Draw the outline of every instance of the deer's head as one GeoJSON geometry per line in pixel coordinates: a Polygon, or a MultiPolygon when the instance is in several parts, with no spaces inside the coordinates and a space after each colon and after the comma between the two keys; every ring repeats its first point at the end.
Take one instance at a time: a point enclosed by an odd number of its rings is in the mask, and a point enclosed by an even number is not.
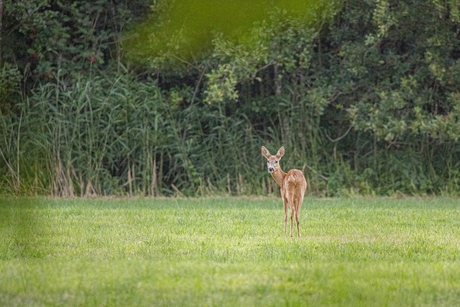
{"type": "Polygon", "coordinates": [[[262,155],[267,159],[267,168],[269,173],[272,173],[276,171],[276,170],[280,168],[279,164],[279,160],[284,156],[285,151],[284,147],[281,147],[278,151],[276,155],[271,155],[269,151],[263,146],[262,145],[261,151],[262,155]]]}

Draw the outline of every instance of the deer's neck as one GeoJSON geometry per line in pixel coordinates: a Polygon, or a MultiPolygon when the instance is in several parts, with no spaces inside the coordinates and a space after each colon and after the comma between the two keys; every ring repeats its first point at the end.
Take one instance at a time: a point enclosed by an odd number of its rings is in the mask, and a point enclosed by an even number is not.
{"type": "Polygon", "coordinates": [[[283,184],[286,173],[280,168],[278,168],[278,169],[271,173],[271,174],[273,178],[281,188],[283,188],[283,184]]]}

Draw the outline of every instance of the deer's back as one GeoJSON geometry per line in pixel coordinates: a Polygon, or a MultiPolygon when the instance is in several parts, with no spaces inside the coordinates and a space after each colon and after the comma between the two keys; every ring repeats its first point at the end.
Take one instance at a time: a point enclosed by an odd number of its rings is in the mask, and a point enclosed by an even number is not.
{"type": "Polygon", "coordinates": [[[302,171],[301,171],[297,169],[290,169],[292,170],[288,171],[284,179],[283,186],[285,196],[289,199],[291,195],[292,196],[303,199],[303,196],[305,192],[306,188],[306,181],[302,171]]]}

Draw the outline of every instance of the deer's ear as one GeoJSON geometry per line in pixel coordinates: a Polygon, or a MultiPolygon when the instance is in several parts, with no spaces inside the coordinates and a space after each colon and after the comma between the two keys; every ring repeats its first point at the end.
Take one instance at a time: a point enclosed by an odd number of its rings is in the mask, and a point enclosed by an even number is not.
{"type": "Polygon", "coordinates": [[[261,148],[261,152],[262,156],[263,156],[268,159],[271,155],[269,151],[263,146],[261,148]]]}
{"type": "Polygon", "coordinates": [[[278,151],[276,155],[278,158],[279,159],[280,159],[284,156],[285,152],[284,146],[282,146],[278,151]]]}

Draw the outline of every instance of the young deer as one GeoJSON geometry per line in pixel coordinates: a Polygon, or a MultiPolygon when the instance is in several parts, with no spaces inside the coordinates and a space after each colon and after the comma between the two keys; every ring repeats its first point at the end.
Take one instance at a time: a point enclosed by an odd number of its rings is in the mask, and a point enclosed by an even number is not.
{"type": "Polygon", "coordinates": [[[299,219],[300,215],[300,211],[303,201],[306,188],[306,181],[302,171],[293,168],[286,173],[280,168],[279,161],[283,156],[285,152],[284,147],[282,147],[278,150],[277,154],[273,156],[263,145],[261,151],[262,155],[267,159],[267,165],[268,171],[276,182],[280,187],[281,195],[283,200],[285,217],[284,218],[284,223],[285,235],[287,228],[287,217],[288,205],[291,209],[291,216],[290,235],[292,238],[293,218],[295,216],[297,227],[298,236],[300,237],[300,223],[299,219]]]}

